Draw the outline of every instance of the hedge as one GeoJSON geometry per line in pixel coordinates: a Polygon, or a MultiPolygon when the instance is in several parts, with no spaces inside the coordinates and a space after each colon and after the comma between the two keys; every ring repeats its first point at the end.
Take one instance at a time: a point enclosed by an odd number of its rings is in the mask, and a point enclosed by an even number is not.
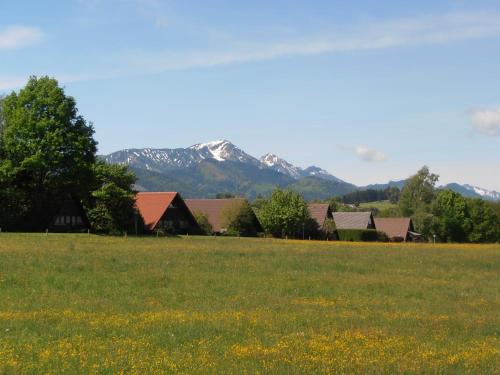
{"type": "Polygon", "coordinates": [[[344,241],[363,241],[367,242],[382,241],[387,241],[387,237],[385,234],[374,229],[364,229],[366,230],[358,229],[337,229],[337,235],[339,240],[344,241]]]}

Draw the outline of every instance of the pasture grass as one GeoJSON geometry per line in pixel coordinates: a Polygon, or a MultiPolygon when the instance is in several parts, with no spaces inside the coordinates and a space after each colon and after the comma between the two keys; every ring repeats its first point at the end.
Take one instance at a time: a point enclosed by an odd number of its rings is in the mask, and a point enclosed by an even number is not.
{"type": "Polygon", "coordinates": [[[257,239],[200,237],[166,238],[125,238],[78,235],[6,234],[0,235],[0,373],[67,373],[141,374],[148,373],[450,373],[492,374],[500,372],[500,245],[375,244],[257,239]]]}
{"type": "Polygon", "coordinates": [[[382,201],[364,202],[359,204],[359,207],[362,208],[366,209],[375,208],[381,211],[388,209],[397,208],[397,204],[392,203],[388,200],[384,200],[382,201]]]}

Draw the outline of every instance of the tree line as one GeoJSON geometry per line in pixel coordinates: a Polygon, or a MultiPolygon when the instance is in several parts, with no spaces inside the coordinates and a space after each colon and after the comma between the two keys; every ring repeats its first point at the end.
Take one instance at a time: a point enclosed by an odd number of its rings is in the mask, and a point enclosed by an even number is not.
{"type": "MultiPolygon", "coordinates": [[[[94,231],[108,233],[133,232],[136,217],[134,184],[137,177],[124,166],[109,165],[98,159],[93,125],[78,114],[75,99],[66,94],[55,79],[47,77],[31,77],[25,87],[0,99],[0,227],[9,230],[40,231],[48,227],[65,200],[76,199],[82,203],[94,231]]],[[[342,198],[333,197],[327,201],[333,211],[357,209],[349,206],[360,202],[385,199],[395,203],[394,207],[379,212],[379,216],[411,216],[416,230],[428,238],[448,242],[500,242],[500,203],[495,204],[479,199],[466,198],[450,190],[440,190],[435,187],[439,177],[424,167],[407,181],[402,190],[392,187],[382,191],[368,190],[350,193],[342,198]]],[[[298,238],[319,235],[318,225],[310,216],[307,203],[299,193],[289,190],[276,189],[269,198],[259,197],[250,205],[246,204],[225,213],[228,233],[236,235],[256,235],[257,229],[252,210],[255,212],[265,232],[276,237],[298,238]]],[[[323,231],[335,231],[334,223],[327,222],[323,231]]],[[[209,230],[206,218],[198,218],[201,226],[209,230]]],[[[228,192],[219,197],[229,197],[228,192]]]]}
{"type": "Polygon", "coordinates": [[[430,172],[429,168],[424,166],[414,175],[409,178],[401,191],[395,187],[377,191],[369,190],[351,193],[341,197],[333,197],[327,200],[331,207],[332,211],[365,211],[370,209],[375,216],[384,217],[411,217],[416,231],[420,233],[428,240],[435,240],[445,242],[468,242],[483,243],[500,241],[500,202],[491,202],[478,198],[467,198],[449,189],[440,189],[436,187],[439,176],[430,172]],[[394,205],[386,209],[368,208],[358,208],[356,204],[378,200],[384,197],[394,205]]]}

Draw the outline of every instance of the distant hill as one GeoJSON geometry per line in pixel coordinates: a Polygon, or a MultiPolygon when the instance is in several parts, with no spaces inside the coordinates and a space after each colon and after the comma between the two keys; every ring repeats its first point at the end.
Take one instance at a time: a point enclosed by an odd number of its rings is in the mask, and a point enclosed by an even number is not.
{"type": "MultiPolygon", "coordinates": [[[[290,188],[302,194],[307,200],[324,199],[333,196],[340,196],[356,190],[371,189],[382,190],[390,186],[395,186],[401,189],[405,185],[405,180],[391,181],[385,184],[376,184],[360,187],[340,179],[322,168],[315,166],[304,168],[297,167],[276,155],[270,153],[258,158],[250,155],[225,139],[211,142],[197,144],[186,148],[165,149],[156,149],[150,148],[121,150],[102,157],[107,163],[127,165],[135,172],[138,178],[137,189],[152,191],[179,191],[184,197],[212,198],[218,193],[225,192],[247,197],[252,199],[259,195],[267,195],[277,186],[284,188],[290,188]]],[[[483,189],[469,185],[450,184],[445,186],[466,196],[477,197],[492,200],[500,200],[500,193],[483,189]]]]}

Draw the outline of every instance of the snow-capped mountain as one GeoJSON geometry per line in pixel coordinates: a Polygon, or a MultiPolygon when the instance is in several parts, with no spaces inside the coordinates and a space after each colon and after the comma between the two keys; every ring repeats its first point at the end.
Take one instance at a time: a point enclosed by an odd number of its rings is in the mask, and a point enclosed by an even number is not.
{"type": "Polygon", "coordinates": [[[325,170],[321,168],[315,166],[311,166],[305,169],[295,166],[283,159],[274,154],[268,153],[260,158],[261,163],[267,167],[289,176],[296,179],[303,177],[317,177],[324,180],[340,182],[345,182],[340,179],[334,176],[325,170]]]}
{"type": "Polygon", "coordinates": [[[107,162],[116,164],[129,165],[136,168],[141,168],[157,172],[161,172],[173,168],[186,168],[194,166],[205,160],[212,159],[221,162],[227,161],[238,162],[258,167],[262,169],[271,169],[294,179],[311,176],[320,178],[325,180],[343,182],[323,169],[315,166],[311,166],[305,169],[295,166],[283,159],[273,154],[267,154],[258,159],[248,154],[229,141],[225,140],[218,140],[205,143],[196,144],[187,148],[165,149],[154,149],[150,148],[138,149],[127,149],[110,154],[103,157],[107,162]]]}
{"type": "Polygon", "coordinates": [[[255,165],[260,165],[259,160],[247,154],[230,142],[226,140],[220,140],[211,142],[196,144],[187,148],[165,149],[155,149],[151,148],[137,149],[126,149],[104,156],[104,160],[109,163],[114,164],[129,165],[136,168],[141,168],[157,172],[161,172],[173,168],[186,168],[194,166],[207,159],[213,159],[219,161],[233,161],[255,165]]]}
{"type": "MultiPolygon", "coordinates": [[[[253,196],[270,191],[276,186],[289,187],[302,192],[308,199],[325,198],[335,195],[341,195],[351,191],[368,188],[382,190],[389,186],[404,187],[405,180],[391,182],[387,184],[380,184],[358,187],[336,177],[325,170],[315,166],[303,169],[292,164],[274,154],[269,153],[258,159],[248,154],[227,140],[219,140],[210,142],[196,144],[187,148],[163,149],[144,148],[140,149],[125,149],[102,157],[107,163],[129,165],[139,177],[139,184],[150,189],[167,189],[191,191],[190,196],[207,196],[215,192],[228,191],[249,196],[253,196]]],[[[500,193],[475,186],[452,183],[440,188],[448,188],[468,197],[479,197],[494,201],[500,201],[500,193]]]]}
{"type": "Polygon", "coordinates": [[[293,165],[285,160],[280,158],[276,155],[269,153],[261,157],[260,161],[264,166],[275,170],[279,172],[289,176],[293,178],[298,178],[302,176],[303,170],[300,168],[293,165]]]}
{"type": "Polygon", "coordinates": [[[303,175],[317,177],[325,180],[339,182],[344,182],[344,181],[336,177],[325,170],[321,168],[314,166],[310,166],[303,171],[303,175]]]}
{"type": "Polygon", "coordinates": [[[484,198],[492,200],[496,200],[500,201],[500,193],[492,190],[489,190],[467,184],[466,184],[462,186],[469,190],[473,191],[477,194],[484,198]]]}
{"type": "Polygon", "coordinates": [[[192,150],[198,153],[199,156],[203,159],[212,158],[218,161],[232,161],[246,163],[254,165],[260,165],[259,160],[248,154],[227,140],[219,140],[211,142],[195,144],[187,149],[192,150]]]}
{"type": "Polygon", "coordinates": [[[495,201],[500,201],[500,193],[496,191],[490,190],[467,184],[463,184],[463,185],[455,183],[451,183],[441,187],[444,188],[450,189],[461,194],[466,197],[478,198],[478,197],[482,198],[486,200],[495,201]]]}

